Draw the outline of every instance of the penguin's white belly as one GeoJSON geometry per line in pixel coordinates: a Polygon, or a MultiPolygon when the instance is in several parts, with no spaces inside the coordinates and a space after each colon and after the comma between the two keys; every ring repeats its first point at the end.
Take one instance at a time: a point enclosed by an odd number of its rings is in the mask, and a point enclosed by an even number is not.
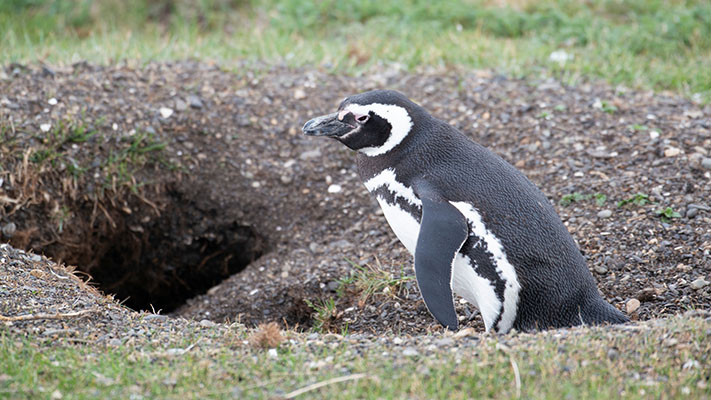
{"type": "Polygon", "coordinates": [[[478,308],[484,321],[486,330],[489,331],[493,325],[501,311],[501,304],[490,281],[476,273],[470,258],[460,253],[455,256],[452,274],[452,288],[453,292],[459,295],[478,308]]]}
{"type": "Polygon", "coordinates": [[[400,241],[414,257],[417,241],[420,228],[420,223],[409,213],[397,206],[389,203],[380,197],[376,197],[379,203],[386,219],[392,230],[400,241]]]}
{"type": "MultiPolygon", "coordinates": [[[[462,297],[479,309],[482,315],[487,332],[492,326],[501,311],[502,305],[495,292],[492,283],[487,279],[477,274],[471,260],[459,252],[455,257],[452,267],[452,275],[451,286],[454,293],[462,297]]],[[[420,224],[412,215],[395,205],[390,204],[379,196],[377,199],[392,230],[401,242],[414,257],[415,254],[420,224]]]]}
{"type": "Polygon", "coordinates": [[[410,253],[414,255],[420,228],[420,223],[413,215],[402,208],[398,205],[397,201],[405,202],[411,206],[417,208],[421,207],[421,202],[412,189],[398,181],[393,169],[386,169],[363,183],[371,193],[374,193],[392,230],[410,253]],[[375,192],[384,187],[392,196],[393,201],[392,203],[375,192]]]}
{"type": "MultiPolygon", "coordinates": [[[[457,253],[452,263],[452,274],[451,283],[452,291],[478,307],[484,320],[487,331],[493,328],[501,332],[507,332],[513,324],[517,311],[518,296],[520,288],[514,268],[508,261],[501,243],[491,231],[486,228],[477,210],[466,202],[451,202],[467,220],[470,230],[469,234],[483,240],[492,256],[498,278],[505,282],[504,299],[503,303],[495,293],[494,282],[478,274],[472,259],[461,253],[457,253]],[[499,319],[497,326],[492,325],[499,319]]],[[[414,215],[403,208],[401,204],[411,207],[420,208],[423,204],[411,188],[398,181],[393,169],[386,169],[364,183],[370,192],[374,193],[388,223],[395,234],[411,254],[415,256],[420,227],[420,223],[414,215]],[[387,191],[387,196],[377,193],[384,187],[387,191]],[[385,197],[392,197],[392,202],[385,197]]]]}

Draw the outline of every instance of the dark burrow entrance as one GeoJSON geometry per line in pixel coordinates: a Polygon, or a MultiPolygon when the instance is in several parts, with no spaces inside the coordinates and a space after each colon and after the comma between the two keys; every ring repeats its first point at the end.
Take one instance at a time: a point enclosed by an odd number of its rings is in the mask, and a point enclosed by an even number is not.
{"type": "Polygon", "coordinates": [[[186,302],[190,298],[203,293],[230,276],[239,272],[264,252],[264,241],[253,228],[232,222],[212,227],[198,236],[193,237],[187,236],[177,241],[169,229],[165,229],[165,221],[160,221],[149,229],[143,228],[143,232],[126,231],[111,240],[106,252],[88,272],[103,292],[113,294],[127,306],[136,310],[160,310],[170,312],[186,302]]]}
{"type": "MultiPolygon", "coordinates": [[[[193,188],[188,191],[164,188],[161,193],[150,200],[133,196],[101,205],[88,201],[73,205],[70,213],[73,217],[60,234],[33,228],[18,233],[10,240],[16,247],[32,249],[56,260],[76,267],[90,276],[93,284],[106,294],[113,295],[126,306],[136,310],[159,311],[165,313],[175,310],[189,299],[205,292],[225,279],[239,272],[267,251],[267,241],[255,228],[235,220],[216,205],[194,200],[201,192],[193,188]]],[[[48,227],[47,216],[40,212],[21,213],[19,225],[48,227]]]]}
{"type": "MultiPolygon", "coordinates": [[[[96,237],[98,251],[94,260],[85,269],[105,294],[113,294],[128,307],[139,310],[170,312],[185,303],[189,299],[206,291],[228,277],[241,271],[266,251],[266,240],[254,228],[229,219],[217,208],[202,209],[181,192],[169,191],[164,205],[160,211],[146,207],[122,221],[113,221],[120,228],[109,235],[100,235],[96,237]]],[[[99,228],[98,232],[108,232],[99,228]]]]}

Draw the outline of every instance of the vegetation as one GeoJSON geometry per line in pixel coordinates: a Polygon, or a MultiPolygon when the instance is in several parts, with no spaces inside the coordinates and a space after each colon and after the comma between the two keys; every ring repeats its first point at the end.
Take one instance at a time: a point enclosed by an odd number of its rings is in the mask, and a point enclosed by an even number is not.
{"type": "MultiPolygon", "coordinates": [[[[633,331],[619,330],[607,327],[571,329],[557,334],[457,337],[449,336],[449,344],[419,347],[418,353],[406,353],[407,343],[397,345],[391,337],[374,338],[357,346],[335,335],[312,341],[306,339],[307,334],[285,333],[289,340],[283,341],[279,332],[257,333],[235,326],[221,339],[208,329],[184,333],[184,342],[168,345],[156,340],[118,346],[72,345],[70,339],[50,340],[43,337],[21,337],[0,332],[0,398],[180,398],[290,398],[306,391],[304,398],[362,399],[367,398],[582,398],[599,399],[620,398],[635,399],[658,398],[703,398],[710,395],[707,361],[711,343],[707,340],[709,321],[699,317],[679,317],[633,331]]],[[[416,339],[435,343],[439,336],[416,339]]]]}
{"type": "MultiPolygon", "coordinates": [[[[409,69],[424,65],[459,66],[502,70],[516,76],[525,75],[553,74],[573,83],[582,77],[600,77],[614,84],[676,91],[704,102],[711,100],[711,5],[707,0],[597,0],[582,2],[574,0],[513,1],[504,2],[459,0],[444,2],[417,0],[392,0],[349,2],[331,0],[316,2],[293,0],[203,0],[199,2],[184,0],[103,0],[9,0],[0,3],[0,62],[31,62],[64,63],[85,60],[106,63],[124,60],[142,61],[191,58],[216,61],[228,67],[244,60],[283,62],[293,65],[317,64],[336,70],[357,73],[382,62],[395,62],[409,69]]],[[[617,108],[608,101],[600,103],[603,111],[613,113],[617,108]]]]}
{"type": "Polygon", "coordinates": [[[618,207],[622,207],[628,204],[633,204],[639,206],[643,206],[651,202],[648,195],[642,193],[638,193],[628,198],[620,201],[617,204],[618,207]]]}
{"type": "Polygon", "coordinates": [[[576,192],[564,195],[559,202],[559,205],[566,207],[570,205],[575,202],[579,202],[592,199],[597,206],[603,206],[607,200],[607,196],[603,193],[587,194],[583,194],[576,192]]]}
{"type": "Polygon", "coordinates": [[[337,316],[338,310],[337,312],[335,301],[331,298],[326,299],[321,299],[315,302],[307,299],[304,300],[309,307],[315,312],[312,317],[313,323],[313,330],[317,332],[328,332],[331,324],[337,316]]]}
{"type": "Polygon", "coordinates": [[[681,214],[680,213],[675,211],[670,207],[656,209],[655,214],[661,218],[662,222],[668,223],[671,219],[676,218],[680,218],[681,214]]]}
{"type": "Polygon", "coordinates": [[[349,260],[347,260],[353,267],[352,273],[348,277],[340,279],[337,291],[339,297],[343,297],[347,294],[358,298],[358,306],[363,307],[371,296],[378,295],[382,295],[390,297],[394,297],[399,295],[406,290],[406,283],[415,279],[413,276],[407,275],[404,271],[404,267],[401,267],[399,276],[395,276],[390,272],[379,265],[373,266],[369,265],[361,266],[349,260]]]}
{"type": "MultiPolygon", "coordinates": [[[[414,281],[414,276],[405,275],[404,267],[401,267],[399,275],[395,275],[378,265],[374,266],[368,265],[362,266],[346,259],[354,267],[350,275],[339,280],[336,290],[336,298],[324,298],[313,301],[305,299],[306,304],[313,310],[312,318],[313,324],[313,331],[323,333],[333,331],[337,321],[344,314],[338,310],[343,309],[344,305],[349,306],[354,304],[360,308],[364,307],[372,297],[380,296],[390,299],[403,295],[407,296],[407,282],[414,281]]],[[[347,324],[340,333],[346,334],[348,329],[347,324]]]]}

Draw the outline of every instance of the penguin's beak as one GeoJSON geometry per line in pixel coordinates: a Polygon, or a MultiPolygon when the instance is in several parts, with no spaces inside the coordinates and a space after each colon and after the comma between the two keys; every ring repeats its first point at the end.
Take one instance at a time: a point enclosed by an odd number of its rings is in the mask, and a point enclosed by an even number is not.
{"type": "Polygon", "coordinates": [[[339,112],[334,113],[314,118],[306,122],[302,129],[305,135],[312,136],[340,137],[352,131],[356,127],[345,122],[339,119],[339,112]]]}

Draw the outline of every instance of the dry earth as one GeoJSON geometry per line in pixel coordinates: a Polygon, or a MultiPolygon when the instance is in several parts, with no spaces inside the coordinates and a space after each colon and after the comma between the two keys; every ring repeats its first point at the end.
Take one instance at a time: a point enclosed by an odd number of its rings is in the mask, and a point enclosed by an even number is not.
{"type": "MultiPolygon", "coordinates": [[[[391,233],[377,205],[355,175],[354,155],[339,143],[304,137],[299,128],[310,117],[333,111],[346,95],[376,88],[396,88],[519,168],[549,197],[580,246],[605,298],[635,319],[647,320],[681,313],[690,309],[709,310],[711,299],[711,185],[711,106],[702,107],[675,96],[608,87],[599,83],[568,87],[554,80],[525,81],[479,71],[441,70],[410,73],[387,67],[359,77],[337,76],[322,70],[251,66],[228,72],[210,64],[182,63],[98,67],[82,63],[62,68],[10,65],[0,75],[0,222],[5,242],[0,265],[4,275],[35,272],[47,286],[1,283],[0,310],[4,316],[35,312],[82,311],[81,293],[50,288],[63,279],[32,265],[37,259],[15,250],[22,247],[74,266],[88,274],[105,290],[137,309],[160,308],[193,320],[239,321],[250,325],[271,320],[307,328],[315,322],[308,304],[333,297],[336,311],[327,328],[337,331],[414,334],[437,328],[427,312],[412,281],[404,282],[396,293],[377,293],[361,303],[350,288],[338,296],[339,282],[354,270],[348,261],[378,267],[396,276],[413,274],[410,257],[391,233]],[[563,196],[605,194],[606,202],[582,198],[565,207],[558,203],[563,196]],[[651,203],[616,205],[638,193],[646,194],[651,203]],[[654,212],[669,207],[679,216],[664,220],[654,212]],[[40,303],[61,305],[39,310],[40,303]]],[[[473,317],[470,326],[483,327],[472,306],[460,303],[461,318],[473,317]]],[[[117,324],[134,314],[109,302],[117,315],[106,320],[117,324]]]]}

